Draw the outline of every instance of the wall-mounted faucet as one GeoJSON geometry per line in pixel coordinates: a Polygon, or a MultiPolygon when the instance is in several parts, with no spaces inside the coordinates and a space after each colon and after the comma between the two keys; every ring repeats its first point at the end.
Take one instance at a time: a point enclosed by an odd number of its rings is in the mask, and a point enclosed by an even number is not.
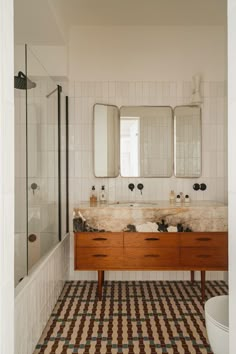
{"type": "Polygon", "coordinates": [[[140,191],[140,192],[142,196],[142,191],[144,187],[145,186],[141,183],[140,182],[137,186],[137,187],[140,191]]]}
{"type": "Polygon", "coordinates": [[[35,194],[35,191],[40,189],[40,187],[36,184],[38,183],[32,183],[30,186],[30,187],[32,190],[33,194],[35,194]]]}
{"type": "Polygon", "coordinates": [[[135,186],[133,183],[130,183],[128,186],[128,187],[132,192],[134,190],[135,186]]]}

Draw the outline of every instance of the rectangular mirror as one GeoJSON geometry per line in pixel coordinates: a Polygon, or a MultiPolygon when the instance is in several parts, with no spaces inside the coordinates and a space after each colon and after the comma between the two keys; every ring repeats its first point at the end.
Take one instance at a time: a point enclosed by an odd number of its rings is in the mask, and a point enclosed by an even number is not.
{"type": "Polygon", "coordinates": [[[178,177],[201,177],[201,113],[201,108],[197,106],[179,106],[174,108],[174,144],[175,176],[178,177]]]}
{"type": "Polygon", "coordinates": [[[119,142],[119,111],[118,107],[111,105],[99,104],[95,104],[93,112],[94,116],[94,173],[96,177],[117,177],[119,174],[119,157],[120,153],[119,142]]]}
{"type": "Polygon", "coordinates": [[[172,108],[167,106],[124,106],[120,108],[120,152],[121,176],[126,177],[169,177],[172,175],[173,167],[173,121],[172,108]]]}

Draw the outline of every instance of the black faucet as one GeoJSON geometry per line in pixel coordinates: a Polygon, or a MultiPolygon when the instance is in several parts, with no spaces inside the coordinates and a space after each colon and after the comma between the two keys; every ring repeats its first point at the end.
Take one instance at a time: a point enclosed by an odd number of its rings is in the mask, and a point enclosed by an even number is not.
{"type": "Polygon", "coordinates": [[[134,190],[135,186],[133,183],[130,183],[128,186],[128,187],[132,192],[134,190]]]}
{"type": "Polygon", "coordinates": [[[137,187],[140,191],[142,196],[142,191],[144,187],[145,186],[141,183],[140,182],[137,186],[137,187]]]}

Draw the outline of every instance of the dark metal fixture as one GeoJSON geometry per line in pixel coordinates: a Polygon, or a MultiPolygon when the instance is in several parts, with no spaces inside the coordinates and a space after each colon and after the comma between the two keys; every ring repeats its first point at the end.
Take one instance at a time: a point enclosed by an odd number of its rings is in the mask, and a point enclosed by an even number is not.
{"type": "MultiPolygon", "coordinates": [[[[59,222],[58,226],[59,240],[60,242],[62,238],[61,231],[62,227],[61,222],[62,207],[61,202],[61,97],[62,87],[59,85],[57,85],[58,109],[58,207],[58,218],[59,222]]],[[[51,96],[50,95],[50,94],[46,96],[47,97],[51,96]]],[[[51,93],[52,94],[54,91],[51,93]]]]}
{"type": "Polygon", "coordinates": [[[34,88],[36,87],[36,83],[32,81],[28,78],[27,77],[22,71],[19,71],[17,76],[14,76],[14,88],[19,89],[25,90],[34,88]]]}
{"type": "Polygon", "coordinates": [[[32,190],[34,195],[36,189],[39,189],[38,185],[36,184],[38,183],[33,183],[32,182],[31,187],[32,190]]]}
{"type": "Polygon", "coordinates": [[[193,188],[196,192],[197,191],[201,188],[200,187],[199,183],[195,183],[193,186],[193,188]]]}
{"type": "Polygon", "coordinates": [[[29,242],[35,242],[37,238],[38,237],[34,234],[30,234],[28,237],[29,242]]]}
{"type": "Polygon", "coordinates": [[[46,95],[46,98],[48,98],[54,93],[59,91],[57,90],[61,90],[61,86],[57,85],[59,86],[46,95]]]}
{"type": "Polygon", "coordinates": [[[205,183],[201,183],[200,186],[200,190],[205,191],[207,189],[207,185],[205,183]]]}
{"type": "Polygon", "coordinates": [[[69,99],[67,95],[66,97],[66,106],[65,104],[66,112],[66,211],[67,209],[66,218],[66,231],[68,234],[69,230],[69,99]]]}
{"type": "Polygon", "coordinates": [[[142,191],[144,187],[145,186],[141,183],[140,182],[137,186],[137,187],[140,191],[142,196],[142,191]]]}
{"type": "Polygon", "coordinates": [[[132,192],[134,190],[135,186],[133,183],[130,183],[128,186],[128,187],[132,192]]]}

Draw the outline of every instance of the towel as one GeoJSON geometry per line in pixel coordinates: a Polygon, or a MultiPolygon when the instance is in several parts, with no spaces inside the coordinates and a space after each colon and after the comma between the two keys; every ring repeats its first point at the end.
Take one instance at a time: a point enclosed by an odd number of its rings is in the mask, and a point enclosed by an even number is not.
{"type": "Polygon", "coordinates": [[[136,226],[136,231],[139,232],[159,232],[158,229],[158,227],[156,223],[150,222],[149,222],[139,225],[136,226]]]}

